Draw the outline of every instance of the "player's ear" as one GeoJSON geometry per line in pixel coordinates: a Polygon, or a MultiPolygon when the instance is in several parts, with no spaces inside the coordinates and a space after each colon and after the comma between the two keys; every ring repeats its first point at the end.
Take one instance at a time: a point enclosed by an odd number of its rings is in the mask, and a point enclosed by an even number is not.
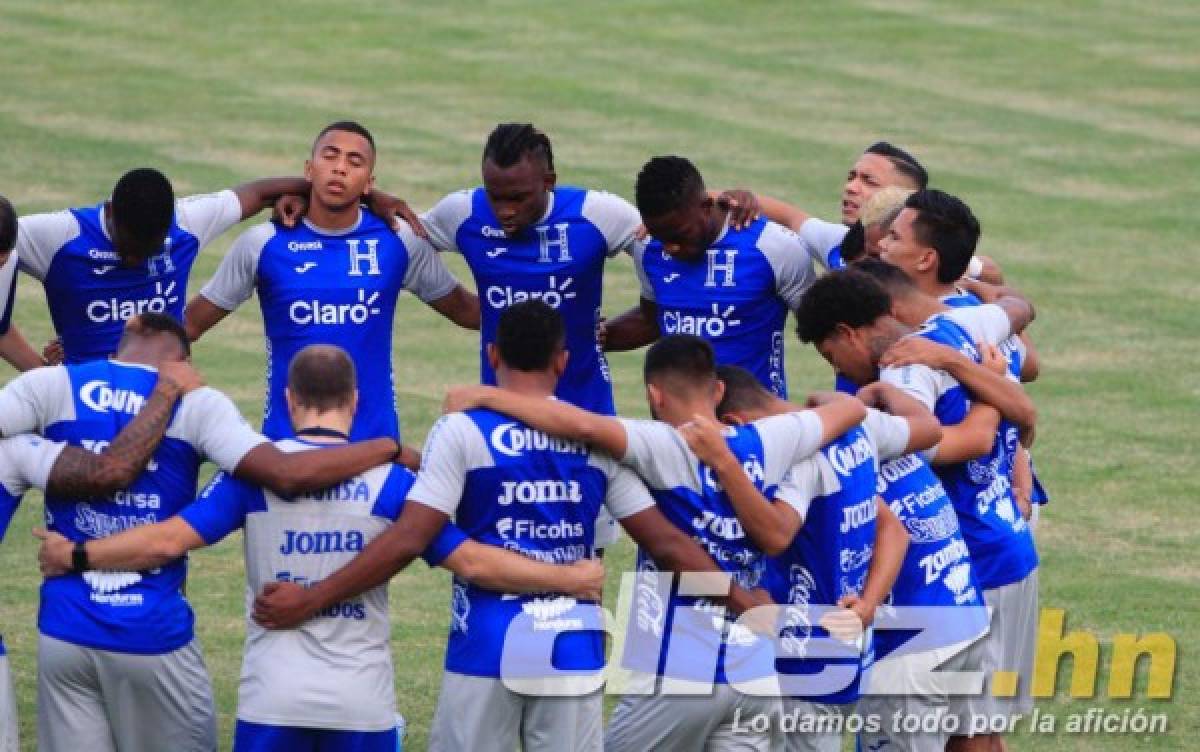
{"type": "Polygon", "coordinates": [[[720,404],[725,394],[726,386],[722,380],[718,379],[714,379],[714,385],[712,391],[712,398],[714,407],[720,404]]]}
{"type": "Polygon", "coordinates": [[[306,180],[308,180],[311,184],[313,177],[314,170],[313,167],[313,163],[311,159],[305,160],[304,169],[303,173],[306,180]]]}
{"type": "Polygon", "coordinates": [[[375,176],[372,172],[368,179],[365,187],[363,193],[364,198],[369,196],[375,185],[375,176]]]}
{"type": "Polygon", "coordinates": [[[289,387],[285,387],[285,401],[289,415],[291,415],[295,412],[295,408],[292,394],[289,387]]]}
{"type": "Polygon", "coordinates": [[[661,409],[663,402],[663,393],[660,387],[650,383],[646,383],[646,395],[648,406],[650,407],[652,414],[657,415],[661,414],[661,409]]]}
{"type": "Polygon", "coordinates": [[[926,248],[918,258],[916,264],[916,269],[923,273],[935,269],[939,261],[939,257],[935,249],[930,248],[926,248]]]}
{"type": "Polygon", "coordinates": [[[494,343],[488,343],[486,349],[486,354],[488,362],[493,371],[499,370],[500,365],[500,360],[498,348],[496,347],[494,343]]]}
{"type": "Polygon", "coordinates": [[[550,191],[554,189],[557,179],[556,173],[552,170],[547,169],[544,173],[543,180],[544,187],[546,191],[550,191]]]}
{"type": "Polygon", "coordinates": [[[743,425],[747,422],[737,411],[729,411],[718,416],[720,421],[724,424],[738,426],[743,425]]]}
{"type": "Polygon", "coordinates": [[[556,377],[561,377],[565,370],[569,357],[569,352],[565,349],[561,349],[556,352],[552,358],[551,364],[556,377]]]}
{"type": "Polygon", "coordinates": [[[352,394],[350,400],[349,407],[349,411],[351,415],[356,414],[359,400],[359,393],[357,389],[355,389],[352,394]]]}

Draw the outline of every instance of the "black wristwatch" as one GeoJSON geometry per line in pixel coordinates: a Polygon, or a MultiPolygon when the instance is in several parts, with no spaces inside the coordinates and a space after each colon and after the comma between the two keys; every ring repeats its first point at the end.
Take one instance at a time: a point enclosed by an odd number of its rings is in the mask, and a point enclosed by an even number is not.
{"type": "Polygon", "coordinates": [[[72,551],[72,566],[71,571],[74,573],[81,573],[89,570],[90,566],[84,540],[74,543],[72,551]]]}

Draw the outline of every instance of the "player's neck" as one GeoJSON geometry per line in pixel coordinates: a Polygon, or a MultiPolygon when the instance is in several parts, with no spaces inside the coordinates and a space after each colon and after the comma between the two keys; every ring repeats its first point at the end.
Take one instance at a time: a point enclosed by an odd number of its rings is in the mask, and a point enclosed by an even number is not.
{"type": "Polygon", "coordinates": [[[316,200],[311,200],[305,219],[312,225],[320,229],[335,230],[342,230],[354,226],[359,220],[361,210],[357,201],[345,207],[329,207],[316,200]]]}
{"type": "Polygon", "coordinates": [[[527,396],[548,397],[553,395],[556,387],[558,378],[552,371],[536,371],[532,372],[522,371],[502,367],[496,371],[497,385],[502,389],[527,396]]]}
{"type": "Polygon", "coordinates": [[[314,443],[343,443],[347,442],[354,415],[338,410],[329,410],[325,411],[294,407],[291,416],[296,436],[306,441],[314,443]]]}
{"type": "Polygon", "coordinates": [[[894,309],[899,320],[910,326],[915,327],[920,325],[931,317],[947,308],[939,299],[920,292],[916,293],[904,296],[903,300],[897,300],[894,304],[894,309]]]}
{"type": "Polygon", "coordinates": [[[709,399],[696,398],[665,405],[658,415],[658,419],[672,426],[677,428],[693,420],[694,416],[699,415],[716,420],[714,406],[709,399]]]}

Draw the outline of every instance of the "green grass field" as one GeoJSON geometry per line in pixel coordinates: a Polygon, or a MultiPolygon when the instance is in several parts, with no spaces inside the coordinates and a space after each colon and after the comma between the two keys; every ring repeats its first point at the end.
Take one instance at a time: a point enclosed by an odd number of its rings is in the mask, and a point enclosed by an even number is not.
{"type": "MultiPolygon", "coordinates": [[[[882,137],[906,146],[922,158],[940,188],[965,196],[985,225],[983,247],[1038,304],[1042,378],[1032,388],[1042,416],[1036,460],[1053,497],[1040,529],[1042,604],[1068,611],[1068,629],[1090,629],[1106,643],[1097,700],[1067,701],[1064,691],[1039,706],[1060,716],[1096,705],[1169,713],[1169,736],[1031,735],[1013,741],[1015,750],[1191,749],[1196,747],[1200,584],[1195,518],[1199,402],[1195,208],[1200,199],[1200,7],[1188,0],[1142,3],[1125,0],[969,3],[928,0],[780,3],[675,2],[543,3],[520,0],[415,4],[305,1],[276,6],[195,0],[181,4],[6,0],[0,7],[2,191],[25,213],[98,202],[126,168],[151,164],[169,173],[179,194],[214,190],[261,176],[298,173],[313,134],[329,120],[349,117],[365,121],[381,144],[377,183],[424,208],[448,191],[477,183],[482,138],[500,120],[533,120],[555,140],[560,180],[632,195],[633,176],[646,157],[666,152],[690,156],[714,186],[745,186],[791,200],[834,219],[843,174],[863,146],[882,137]],[[1107,700],[1107,644],[1115,632],[1167,631],[1180,645],[1173,701],[1148,701],[1140,681],[1132,702],[1107,700]]],[[[448,600],[447,575],[416,566],[392,585],[397,690],[413,749],[423,749],[439,686],[448,600]]],[[[408,299],[395,327],[395,375],[408,439],[420,440],[438,413],[443,386],[475,379],[475,339],[408,299]]],[[[231,739],[243,624],[241,542],[233,539],[195,557],[189,590],[216,690],[223,746],[231,739]]],[[[1,549],[0,628],[12,653],[25,749],[34,749],[36,566],[30,528],[40,517],[40,500],[29,498],[1,549]]],[[[250,417],[260,415],[263,354],[258,306],[250,303],[198,345],[195,357],[211,384],[231,394],[250,417]]],[[[787,357],[794,392],[828,385],[829,371],[815,353],[792,342],[787,357]]],[[[51,334],[41,291],[25,281],[15,319],[39,346],[51,334]]],[[[612,358],[621,411],[643,416],[636,352],[612,358]]],[[[637,287],[627,258],[610,264],[606,310],[616,313],[635,302],[637,287]]],[[[204,253],[193,278],[193,291],[209,277],[232,233],[204,253]]],[[[615,569],[631,560],[627,543],[611,560],[615,569]]]]}

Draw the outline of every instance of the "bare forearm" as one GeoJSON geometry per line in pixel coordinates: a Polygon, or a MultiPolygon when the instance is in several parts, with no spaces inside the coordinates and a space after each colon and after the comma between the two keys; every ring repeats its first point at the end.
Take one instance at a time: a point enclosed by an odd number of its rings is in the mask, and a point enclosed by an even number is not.
{"type": "Polygon", "coordinates": [[[975,404],[961,423],[951,426],[943,426],[943,438],[936,448],[936,453],[932,461],[935,465],[955,464],[984,456],[990,451],[996,438],[1000,417],[999,412],[989,405],[975,404]]]}
{"type": "Polygon", "coordinates": [[[242,209],[242,219],[247,219],[273,204],[281,196],[290,194],[307,196],[311,190],[311,184],[304,177],[273,177],[252,181],[233,188],[239,199],[242,209]]]}
{"type": "Polygon", "coordinates": [[[458,551],[447,560],[446,566],[462,578],[481,588],[506,593],[556,592],[568,590],[565,583],[567,571],[564,566],[543,562],[539,560],[493,546],[468,542],[460,547],[465,560],[455,561],[458,551]]]}
{"type": "Polygon", "coordinates": [[[460,285],[447,295],[430,302],[430,306],[444,317],[461,327],[471,330],[479,331],[481,318],[479,300],[477,296],[460,285]]]}
{"type": "Polygon", "coordinates": [[[393,525],[376,538],[354,559],[344,567],[309,589],[309,606],[312,613],[319,611],[358,595],[389,580],[392,576],[409,565],[423,550],[412,545],[411,538],[397,525],[393,525]]]}
{"type": "Polygon", "coordinates": [[[17,327],[14,325],[9,327],[8,331],[0,336],[0,356],[18,371],[25,371],[45,365],[44,359],[29,344],[17,327]]]}
{"type": "Polygon", "coordinates": [[[391,438],[379,438],[347,445],[326,447],[318,451],[286,454],[270,444],[262,444],[251,451],[237,466],[234,475],[266,487],[275,492],[286,496],[325,488],[392,460],[400,447],[391,438]]]}
{"type": "Polygon", "coordinates": [[[756,488],[736,459],[731,455],[728,459],[716,464],[713,468],[747,536],[762,550],[773,555],[785,550],[795,536],[799,521],[798,515],[785,504],[772,503],[756,488]]]}
{"type": "Polygon", "coordinates": [[[798,232],[805,221],[811,217],[808,213],[784,201],[756,193],[762,212],[769,220],[798,232]]]}
{"type": "Polygon", "coordinates": [[[626,351],[640,348],[657,340],[661,334],[655,316],[648,316],[642,306],[636,306],[605,323],[606,336],[604,349],[608,351],[626,351]]]}
{"type": "Polygon", "coordinates": [[[962,355],[958,355],[947,364],[947,371],[957,380],[962,383],[977,401],[986,403],[997,409],[1004,418],[1014,423],[1023,431],[1031,429],[1036,423],[1036,409],[1031,399],[1020,384],[1006,377],[974,362],[962,355]]]}
{"type": "Polygon", "coordinates": [[[864,589],[861,598],[871,604],[873,608],[882,603],[892,588],[903,562],[907,549],[909,537],[903,526],[895,516],[880,503],[881,510],[877,522],[877,532],[875,545],[864,589]]]}
{"type": "Polygon", "coordinates": [[[184,311],[184,325],[189,340],[195,341],[229,314],[227,310],[221,308],[205,298],[201,295],[196,295],[187,304],[184,311]]]}

